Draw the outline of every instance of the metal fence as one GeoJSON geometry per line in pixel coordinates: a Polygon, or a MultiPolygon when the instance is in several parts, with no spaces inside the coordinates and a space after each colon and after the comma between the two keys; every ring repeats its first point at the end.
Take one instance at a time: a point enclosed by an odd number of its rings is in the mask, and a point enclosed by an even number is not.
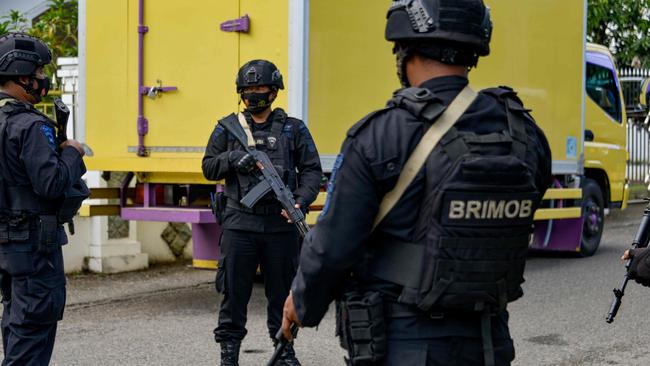
{"type": "Polygon", "coordinates": [[[643,108],[640,104],[641,87],[644,80],[650,78],[650,69],[637,69],[627,68],[619,70],[619,75],[624,98],[628,114],[638,112],[643,112],[643,108]]]}
{"type": "Polygon", "coordinates": [[[645,122],[646,116],[648,112],[640,103],[641,87],[644,80],[650,77],[650,69],[620,69],[619,74],[622,90],[624,97],[628,119],[628,129],[627,134],[628,140],[627,147],[629,155],[629,160],[627,166],[627,176],[632,184],[643,183],[647,175],[650,174],[650,135],[649,126],[645,122]]]}

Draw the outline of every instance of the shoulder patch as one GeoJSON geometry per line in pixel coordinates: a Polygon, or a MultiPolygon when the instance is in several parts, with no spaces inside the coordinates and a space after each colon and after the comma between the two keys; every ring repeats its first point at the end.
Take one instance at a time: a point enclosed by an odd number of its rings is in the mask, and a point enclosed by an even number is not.
{"type": "Polygon", "coordinates": [[[40,124],[40,129],[42,133],[46,138],[47,139],[50,146],[55,152],[56,150],[56,146],[55,133],[54,128],[51,127],[45,124],[40,124]]]}
{"type": "Polygon", "coordinates": [[[300,122],[298,125],[298,131],[301,135],[304,140],[305,143],[309,152],[312,153],[316,152],[316,146],[312,136],[311,135],[307,127],[304,123],[300,122]]]}

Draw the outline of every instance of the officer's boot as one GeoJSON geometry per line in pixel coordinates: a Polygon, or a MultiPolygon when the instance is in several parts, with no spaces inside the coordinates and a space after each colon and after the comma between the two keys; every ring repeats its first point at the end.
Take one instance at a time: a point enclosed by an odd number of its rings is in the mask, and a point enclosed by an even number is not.
{"type": "Polygon", "coordinates": [[[238,341],[224,341],[220,343],[221,351],[221,366],[239,366],[238,362],[240,346],[241,343],[238,341]]]}
{"type": "MultiPolygon", "coordinates": [[[[280,356],[279,361],[276,365],[285,366],[301,366],[301,364],[296,357],[294,349],[292,344],[288,344],[285,348],[283,352],[280,356]]],[[[278,341],[274,339],[273,341],[274,347],[277,346],[278,341]]]]}

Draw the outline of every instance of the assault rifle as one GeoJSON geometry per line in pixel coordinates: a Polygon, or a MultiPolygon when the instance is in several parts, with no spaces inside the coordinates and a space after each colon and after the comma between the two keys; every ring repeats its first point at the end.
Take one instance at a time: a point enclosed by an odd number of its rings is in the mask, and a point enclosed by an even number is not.
{"type": "MultiPolygon", "coordinates": [[[[286,347],[290,342],[284,337],[282,333],[282,329],[280,329],[275,337],[278,341],[273,354],[266,366],[274,366],[277,362],[284,351],[286,347]]],[[[297,335],[298,330],[298,326],[294,322],[290,328],[291,333],[294,339],[297,335]]]]}
{"type": "MultiPolygon", "coordinates": [[[[66,104],[59,98],[53,98],[53,100],[57,125],[57,139],[59,144],[60,144],[68,140],[67,132],[67,128],[70,112],[70,111],[66,104]]],[[[87,156],[92,157],[94,154],[91,148],[85,143],[81,143],[82,148],[87,156]]]]}
{"type": "MultiPolygon", "coordinates": [[[[82,204],[82,202],[90,196],[90,191],[83,180],[79,179],[65,192],[63,201],[62,201],[57,214],[59,223],[67,223],[70,234],[74,235],[75,231],[73,218],[77,213],[82,204]]],[[[59,144],[68,140],[67,131],[67,127],[70,111],[60,98],[54,98],[55,115],[57,124],[57,139],[59,144]]],[[[92,156],[94,152],[85,144],[81,144],[87,156],[92,156]]]]}
{"type": "MultiPolygon", "coordinates": [[[[645,199],[649,201],[646,207],[640,224],[635,237],[632,243],[632,249],[647,247],[650,239],[650,199],[645,199]]],[[[631,261],[631,259],[626,262],[626,272],[622,283],[620,287],[613,290],[615,296],[605,321],[612,324],[620,308],[627,284],[629,280],[629,272],[631,261]]]]}
{"type": "Polygon", "coordinates": [[[302,238],[308,233],[309,228],[302,210],[295,207],[296,203],[291,190],[286,186],[270,160],[267,154],[252,147],[248,146],[246,134],[236,115],[232,114],[220,122],[224,129],[230,133],[244,148],[247,153],[254,157],[257,168],[257,178],[261,181],[239,202],[245,206],[252,209],[259,200],[265,196],[271,190],[284,209],[292,223],[296,226],[302,238]]]}

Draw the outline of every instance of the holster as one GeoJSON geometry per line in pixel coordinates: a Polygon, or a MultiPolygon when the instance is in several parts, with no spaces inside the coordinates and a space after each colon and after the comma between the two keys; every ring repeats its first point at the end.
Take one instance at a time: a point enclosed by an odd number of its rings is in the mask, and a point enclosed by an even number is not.
{"type": "Polygon", "coordinates": [[[211,203],[211,208],[217,222],[220,226],[223,222],[223,218],[224,214],[227,204],[227,197],[224,192],[210,193],[211,203]]]}
{"type": "Polygon", "coordinates": [[[360,366],[370,364],[382,360],[387,354],[387,341],[383,302],[379,292],[368,292],[348,291],[336,303],[337,317],[336,332],[340,339],[341,346],[348,351],[347,365],[360,366]]]}

